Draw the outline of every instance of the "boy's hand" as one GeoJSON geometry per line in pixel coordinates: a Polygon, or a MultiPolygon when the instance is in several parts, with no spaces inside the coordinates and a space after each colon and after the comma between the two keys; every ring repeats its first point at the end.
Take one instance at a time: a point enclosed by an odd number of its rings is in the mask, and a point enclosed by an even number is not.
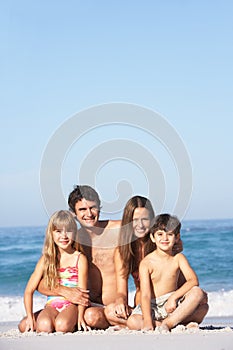
{"type": "Polygon", "coordinates": [[[165,310],[166,310],[168,314],[173,312],[176,308],[177,307],[175,298],[174,298],[172,294],[168,299],[166,304],[165,305],[165,310]]]}

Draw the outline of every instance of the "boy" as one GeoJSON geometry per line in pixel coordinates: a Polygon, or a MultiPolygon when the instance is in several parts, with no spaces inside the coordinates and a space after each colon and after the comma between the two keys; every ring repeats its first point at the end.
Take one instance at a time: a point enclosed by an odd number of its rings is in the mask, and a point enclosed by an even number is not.
{"type": "Polygon", "coordinates": [[[161,214],[156,217],[154,225],[151,230],[150,237],[155,244],[155,250],[144,258],[140,264],[139,271],[141,290],[141,305],[136,306],[126,325],[131,329],[153,330],[158,325],[160,331],[168,331],[181,322],[186,323],[186,320],[192,321],[192,314],[201,302],[201,295],[196,287],[199,284],[197,276],[189,264],[185,256],[181,253],[173,255],[172,249],[174,245],[180,238],[180,234],[181,224],[177,218],[168,214],[161,214]],[[177,288],[177,282],[181,271],[187,281],[179,288],[177,288]],[[192,288],[192,293],[189,292],[192,288]]]}

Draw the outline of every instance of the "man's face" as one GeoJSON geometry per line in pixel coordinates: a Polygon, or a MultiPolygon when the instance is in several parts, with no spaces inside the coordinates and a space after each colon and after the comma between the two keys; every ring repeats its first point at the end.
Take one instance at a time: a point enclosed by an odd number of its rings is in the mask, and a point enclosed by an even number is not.
{"type": "Polygon", "coordinates": [[[95,201],[90,201],[83,198],[83,199],[77,202],[75,206],[75,212],[77,219],[79,222],[81,226],[88,228],[96,226],[98,222],[99,218],[99,209],[95,201]]]}

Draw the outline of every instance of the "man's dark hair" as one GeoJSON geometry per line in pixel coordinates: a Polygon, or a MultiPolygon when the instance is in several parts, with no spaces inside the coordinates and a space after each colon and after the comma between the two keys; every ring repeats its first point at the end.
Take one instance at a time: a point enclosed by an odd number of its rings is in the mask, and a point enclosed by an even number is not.
{"type": "Polygon", "coordinates": [[[77,185],[73,188],[75,189],[70,193],[68,200],[69,209],[73,212],[75,213],[75,207],[76,203],[84,198],[85,199],[89,201],[95,201],[98,209],[100,209],[100,201],[98,193],[90,186],[86,185],[77,185]]]}

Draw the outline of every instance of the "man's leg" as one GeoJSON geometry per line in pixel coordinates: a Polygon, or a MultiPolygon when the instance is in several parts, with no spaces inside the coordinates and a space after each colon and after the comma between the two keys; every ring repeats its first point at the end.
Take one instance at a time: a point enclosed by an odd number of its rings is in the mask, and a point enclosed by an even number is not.
{"type": "Polygon", "coordinates": [[[104,307],[98,307],[94,306],[96,307],[88,307],[85,312],[84,317],[86,324],[92,328],[101,329],[105,329],[109,327],[110,325],[105,316],[104,309],[104,307]]]}

